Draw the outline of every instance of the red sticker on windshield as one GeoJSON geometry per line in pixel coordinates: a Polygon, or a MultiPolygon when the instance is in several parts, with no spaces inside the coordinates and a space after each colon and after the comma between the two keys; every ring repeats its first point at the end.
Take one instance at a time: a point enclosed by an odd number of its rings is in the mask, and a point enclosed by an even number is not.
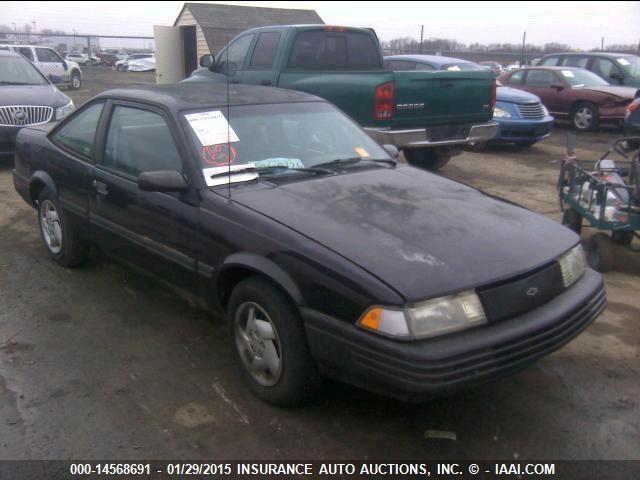
{"type": "Polygon", "coordinates": [[[214,145],[210,145],[202,147],[202,161],[206,164],[212,166],[225,166],[234,163],[237,155],[237,151],[234,147],[227,144],[218,144],[214,145]]]}

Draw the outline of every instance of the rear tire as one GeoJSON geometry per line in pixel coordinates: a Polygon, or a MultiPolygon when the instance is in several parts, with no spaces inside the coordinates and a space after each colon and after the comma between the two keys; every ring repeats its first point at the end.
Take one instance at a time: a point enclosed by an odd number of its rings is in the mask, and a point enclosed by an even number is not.
{"type": "Polygon", "coordinates": [[[250,277],[239,283],[234,289],[230,297],[227,315],[235,359],[245,381],[256,396],[268,403],[283,406],[298,405],[309,399],[316,391],[320,384],[320,375],[311,357],[299,312],[284,293],[270,282],[260,277],[250,277]]]}
{"type": "Polygon", "coordinates": [[[478,142],[472,143],[467,145],[466,149],[469,151],[476,152],[480,152],[484,150],[487,146],[488,142],[484,141],[480,142],[478,142]]]}
{"type": "Polygon", "coordinates": [[[574,106],[571,113],[571,121],[574,128],[579,131],[592,131],[597,129],[599,124],[598,109],[596,105],[588,102],[581,102],[574,106]]]}
{"type": "Polygon", "coordinates": [[[430,149],[423,148],[421,149],[408,148],[403,150],[404,156],[409,164],[415,167],[432,171],[436,171],[443,167],[450,161],[451,157],[452,156],[440,154],[430,149]]]}
{"type": "Polygon", "coordinates": [[[61,266],[71,268],[80,264],[85,261],[89,253],[90,245],[75,232],[67,220],[57,198],[46,186],[38,197],[37,205],[38,209],[38,221],[41,237],[50,257],[61,266]]]}
{"type": "Polygon", "coordinates": [[[581,234],[582,224],[582,218],[576,210],[572,208],[569,208],[564,211],[562,218],[562,224],[572,230],[579,235],[581,234]]]}
{"type": "Polygon", "coordinates": [[[80,73],[76,70],[74,70],[71,74],[70,78],[69,87],[72,90],[77,90],[81,88],[82,84],[82,78],[80,73]]]}
{"type": "Polygon", "coordinates": [[[613,243],[607,234],[599,232],[592,237],[589,244],[589,254],[588,256],[591,267],[600,272],[606,272],[612,269],[614,260],[613,249],[613,243]]]}

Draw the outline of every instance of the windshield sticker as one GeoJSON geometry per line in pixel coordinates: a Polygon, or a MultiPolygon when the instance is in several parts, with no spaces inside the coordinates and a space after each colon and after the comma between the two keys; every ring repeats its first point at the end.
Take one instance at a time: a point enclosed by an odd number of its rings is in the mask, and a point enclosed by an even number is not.
{"type": "Polygon", "coordinates": [[[214,145],[209,145],[202,147],[202,160],[206,165],[213,166],[224,166],[234,163],[237,156],[237,152],[236,148],[225,143],[214,145]]]}
{"type": "Polygon", "coordinates": [[[369,157],[370,156],[368,152],[364,148],[360,147],[355,147],[354,150],[360,157],[365,158],[369,157]]]}
{"type": "Polygon", "coordinates": [[[212,111],[195,113],[184,115],[203,146],[215,145],[230,142],[238,142],[239,139],[232,127],[229,124],[223,113],[219,111],[212,111]]]}
{"type": "Polygon", "coordinates": [[[623,58],[618,58],[617,61],[620,64],[626,66],[630,65],[630,62],[623,58]]]}
{"type": "Polygon", "coordinates": [[[305,166],[303,162],[299,159],[295,158],[270,158],[254,162],[256,168],[284,167],[289,168],[304,168],[305,166]]]}
{"type": "Polygon", "coordinates": [[[565,77],[570,78],[574,78],[574,73],[572,71],[568,70],[562,70],[562,73],[565,77]]]}
{"type": "Polygon", "coordinates": [[[207,168],[203,169],[203,174],[207,186],[211,187],[224,184],[241,182],[254,180],[258,178],[258,174],[253,163],[246,163],[248,164],[243,164],[220,166],[207,168]]]}

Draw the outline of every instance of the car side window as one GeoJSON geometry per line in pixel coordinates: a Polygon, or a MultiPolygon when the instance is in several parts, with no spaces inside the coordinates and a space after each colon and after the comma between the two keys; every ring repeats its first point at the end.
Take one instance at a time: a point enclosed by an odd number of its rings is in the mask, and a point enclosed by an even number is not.
{"type": "Polygon", "coordinates": [[[56,142],[62,145],[75,153],[87,158],[91,157],[95,134],[100,116],[103,108],[104,102],[98,102],[80,111],[67,121],[60,129],[56,131],[52,138],[56,142]]]}
{"type": "Polygon", "coordinates": [[[52,50],[48,48],[36,47],[36,54],[40,62],[51,63],[62,63],[61,58],[52,50]]]}
{"type": "Polygon", "coordinates": [[[622,74],[621,70],[610,60],[606,58],[595,58],[591,68],[593,72],[611,83],[615,83],[613,78],[611,77],[612,73],[622,74]]]}
{"type": "Polygon", "coordinates": [[[107,168],[135,178],[142,172],[173,170],[183,171],[182,162],[176,147],[168,125],[162,115],[143,109],[125,106],[115,106],[109,124],[104,155],[101,165],[107,168]]]}
{"type": "Polygon", "coordinates": [[[589,58],[586,56],[579,56],[573,55],[565,57],[562,63],[563,66],[575,67],[582,68],[586,68],[589,58]]]}
{"type": "Polygon", "coordinates": [[[419,71],[434,71],[437,69],[431,65],[422,63],[417,63],[415,67],[416,70],[419,71]]]}
{"type": "Polygon", "coordinates": [[[228,62],[235,65],[234,70],[243,70],[245,60],[254,37],[254,34],[249,34],[239,38],[231,43],[228,47],[219,54],[217,61],[217,63],[228,62]]]}
{"type": "Polygon", "coordinates": [[[560,57],[555,56],[557,57],[551,57],[543,59],[539,64],[541,66],[557,66],[560,58],[560,57]]]}
{"type": "Polygon", "coordinates": [[[267,32],[259,35],[251,60],[249,68],[252,70],[268,70],[272,68],[273,63],[277,50],[281,35],[279,32],[267,32]]]}
{"type": "Polygon", "coordinates": [[[390,60],[386,62],[385,61],[385,65],[388,70],[395,71],[409,71],[416,70],[416,63],[404,60],[390,60]]]}
{"type": "Polygon", "coordinates": [[[516,84],[521,84],[524,73],[524,72],[525,71],[521,70],[513,73],[509,78],[508,83],[513,85],[516,84]]]}
{"type": "Polygon", "coordinates": [[[529,70],[527,75],[525,85],[532,87],[542,87],[540,88],[550,87],[553,83],[557,83],[558,81],[554,74],[551,72],[543,70],[529,70]]]}
{"type": "Polygon", "coordinates": [[[15,51],[21,54],[27,58],[32,61],[34,60],[32,49],[29,47],[17,47],[16,46],[15,51]]]}

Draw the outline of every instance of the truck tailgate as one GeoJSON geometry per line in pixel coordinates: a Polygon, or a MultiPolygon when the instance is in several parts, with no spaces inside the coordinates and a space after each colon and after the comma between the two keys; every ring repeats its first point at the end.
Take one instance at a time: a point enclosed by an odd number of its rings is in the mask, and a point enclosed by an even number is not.
{"type": "Polygon", "coordinates": [[[392,123],[393,128],[401,128],[422,127],[430,125],[483,123],[492,119],[491,100],[494,80],[492,72],[485,71],[399,71],[393,73],[395,84],[395,110],[392,123]]]}

